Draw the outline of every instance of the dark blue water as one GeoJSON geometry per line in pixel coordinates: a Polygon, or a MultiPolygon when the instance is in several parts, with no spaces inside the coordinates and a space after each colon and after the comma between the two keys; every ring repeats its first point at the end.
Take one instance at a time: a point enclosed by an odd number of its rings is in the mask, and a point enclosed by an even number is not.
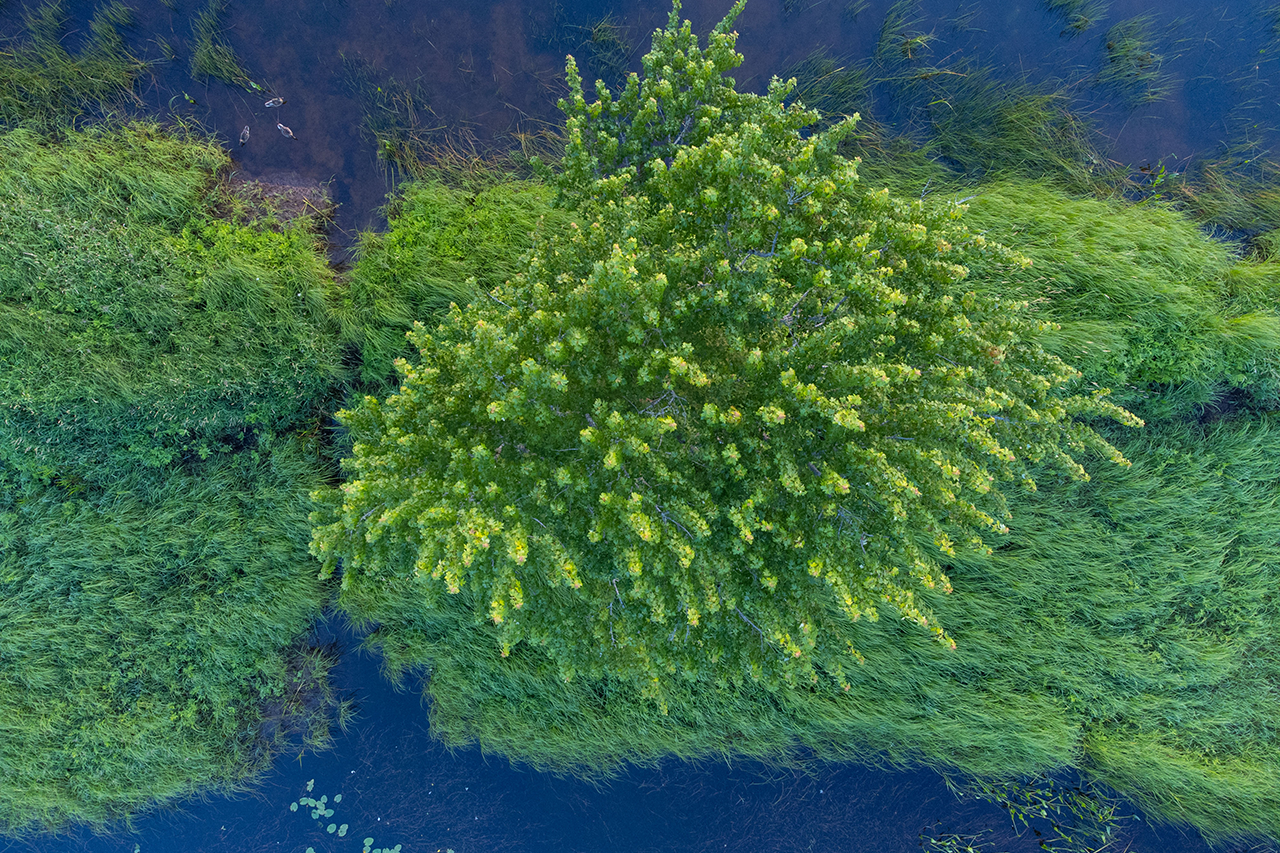
{"type": "MultiPolygon", "coordinates": [[[[996,850],[1037,850],[1035,837],[1015,838],[1005,812],[988,804],[958,801],[932,772],[817,765],[809,775],[771,772],[758,766],[680,765],[635,770],[602,787],[512,767],[504,758],[467,750],[450,753],[430,738],[418,688],[397,694],[380,678],[377,660],[354,650],[354,638],[338,631],[348,651],[334,673],[339,688],[359,700],[360,716],[327,753],[282,756],[272,773],[248,795],[190,803],[141,817],[132,831],[101,838],[86,833],[0,844],[0,850],[174,853],[193,851],[361,851],[363,839],[407,853],[509,851],[681,851],[869,851],[914,851],[925,828],[979,835],[996,850]],[[302,797],[325,797],[335,815],[320,822],[288,807],[302,797]],[[346,836],[326,833],[327,824],[347,825],[346,836]]],[[[288,100],[278,111],[263,107],[263,97],[218,82],[195,83],[186,72],[189,20],[204,3],[178,0],[174,8],[146,0],[128,37],[139,55],[159,59],[158,36],[177,49],[176,62],[158,65],[144,87],[145,108],[159,117],[187,116],[231,141],[250,124],[251,143],[231,149],[238,169],[248,177],[288,174],[330,184],[345,241],[381,222],[378,212],[396,177],[361,126],[365,110],[349,69],[362,68],[366,81],[397,81],[419,97],[421,137],[477,152],[510,145],[515,134],[534,134],[556,124],[565,51],[591,59],[585,28],[609,14],[633,43],[633,68],[669,9],[665,3],[445,2],[441,0],[322,0],[309,3],[231,0],[228,37],[254,81],[288,100]],[[277,120],[294,129],[294,142],[275,132],[277,120]]],[[[1113,0],[1105,22],[1075,38],[1061,36],[1062,23],[1035,2],[928,0],[919,4],[915,30],[932,33],[929,62],[942,68],[967,60],[996,66],[1006,78],[1063,85],[1110,139],[1106,154],[1123,165],[1167,164],[1170,170],[1231,143],[1262,150],[1276,141],[1280,117],[1280,46],[1262,14],[1271,1],[1113,0]],[[1103,33],[1111,23],[1149,12],[1170,87],[1168,98],[1135,110],[1118,103],[1095,83],[1104,56],[1103,33]]],[[[746,61],[736,77],[753,90],[820,48],[853,63],[873,53],[889,2],[874,0],[852,17],[848,0],[752,0],[736,27],[746,61]]],[[[1112,849],[1149,853],[1207,850],[1195,835],[1134,820],[1112,849]]],[[[690,0],[683,11],[704,34],[729,7],[725,0],[690,0]]],[[[92,3],[68,3],[73,22],[66,43],[74,48],[92,3]]],[[[18,32],[22,3],[0,5],[0,34],[18,32]]]]}
{"type": "MultiPolygon", "coordinates": [[[[217,797],[153,813],[136,821],[135,830],[101,838],[86,833],[0,845],[5,853],[131,853],[137,844],[140,853],[246,853],[256,851],[359,853],[366,837],[383,849],[401,844],[403,853],[516,853],[714,853],[807,853],[813,851],[884,853],[918,850],[921,831],[940,825],[941,830],[977,835],[1000,851],[1038,851],[1034,836],[1017,839],[1005,812],[987,803],[958,801],[932,771],[886,771],[854,766],[817,765],[807,774],[783,773],[756,766],[670,764],[656,769],[636,769],[603,786],[512,767],[506,759],[466,749],[450,753],[429,736],[425,710],[416,688],[397,693],[379,675],[376,658],[351,650],[333,673],[339,689],[359,700],[360,716],[326,753],[281,756],[271,776],[249,794],[232,799],[217,797]],[[311,820],[308,807],[291,812],[289,806],[305,795],[317,800],[324,795],[335,814],[323,820],[311,820]],[[325,832],[329,823],[348,826],[344,838],[325,832]]],[[[1189,833],[1133,821],[1115,849],[1146,853],[1198,853],[1209,849],[1189,833]]],[[[352,650],[355,638],[339,630],[338,640],[352,650]]],[[[332,625],[324,625],[319,639],[327,641],[332,625]]]]}

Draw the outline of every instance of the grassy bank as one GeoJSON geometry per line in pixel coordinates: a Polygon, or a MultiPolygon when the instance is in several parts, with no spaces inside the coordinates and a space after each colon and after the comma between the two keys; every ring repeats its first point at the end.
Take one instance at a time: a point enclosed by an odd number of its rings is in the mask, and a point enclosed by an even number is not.
{"type": "Polygon", "coordinates": [[[309,493],[329,477],[314,436],[341,374],[340,349],[327,305],[334,285],[309,221],[283,219],[231,195],[224,180],[228,156],[214,142],[144,124],[63,133],[57,140],[23,128],[0,136],[0,492],[0,677],[11,687],[0,693],[0,828],[11,831],[110,821],[202,790],[243,787],[293,738],[324,739],[331,710],[325,673],[333,661],[303,641],[327,597],[307,552],[309,493]]]}

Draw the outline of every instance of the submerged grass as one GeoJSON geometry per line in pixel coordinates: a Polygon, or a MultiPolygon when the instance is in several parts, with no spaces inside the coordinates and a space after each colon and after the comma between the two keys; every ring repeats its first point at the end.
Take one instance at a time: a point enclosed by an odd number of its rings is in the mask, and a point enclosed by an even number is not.
{"type": "Polygon", "coordinates": [[[1155,52],[1154,40],[1151,34],[1152,19],[1148,16],[1137,16],[1114,25],[1105,35],[1106,62],[1097,77],[1098,85],[1114,89],[1134,107],[1164,99],[1171,87],[1170,77],[1162,70],[1163,57],[1155,52]]]}
{"type": "Polygon", "coordinates": [[[225,39],[222,18],[227,8],[227,0],[209,0],[208,4],[200,14],[192,20],[193,43],[189,69],[193,77],[217,79],[227,84],[252,89],[256,89],[232,48],[225,39]]]}
{"type": "Polygon", "coordinates": [[[62,45],[68,15],[62,0],[51,0],[24,14],[26,37],[0,44],[0,129],[26,123],[47,131],[133,105],[132,88],[147,65],[128,53],[118,29],[131,21],[130,9],[118,2],[102,6],[90,21],[88,37],[79,53],[71,54],[62,45]]]}
{"type": "Polygon", "coordinates": [[[1082,33],[1104,19],[1109,7],[1107,0],[1044,0],[1045,7],[1052,13],[1061,18],[1065,26],[1061,34],[1073,37],[1082,33]]]}

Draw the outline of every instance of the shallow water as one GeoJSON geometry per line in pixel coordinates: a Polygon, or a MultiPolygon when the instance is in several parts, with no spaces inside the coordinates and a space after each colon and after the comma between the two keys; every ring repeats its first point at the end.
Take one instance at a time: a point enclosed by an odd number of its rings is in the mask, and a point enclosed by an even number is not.
{"type": "MultiPolygon", "coordinates": [[[[1034,838],[1014,839],[1005,814],[994,806],[958,803],[934,773],[823,766],[811,776],[773,775],[755,767],[689,766],[638,769],[604,787],[512,768],[504,758],[467,750],[449,754],[430,738],[418,690],[397,694],[380,678],[377,660],[352,650],[334,673],[340,688],[359,698],[361,716],[328,753],[281,758],[271,776],[249,796],[190,803],[139,819],[135,832],[100,838],[86,834],[3,844],[0,850],[167,851],[358,851],[363,838],[409,851],[818,851],[889,851],[918,849],[920,831],[940,821],[946,831],[991,833],[983,839],[1009,851],[1038,849],[1034,838]],[[314,779],[313,797],[343,795],[333,818],[319,823],[288,807],[305,793],[314,779]],[[329,822],[349,825],[343,839],[324,831],[329,822]]],[[[277,110],[263,107],[266,96],[225,85],[191,81],[186,68],[190,19],[204,4],[179,0],[174,8],[146,0],[128,37],[140,56],[159,58],[158,36],[176,48],[177,60],[156,67],[142,94],[152,114],[192,117],[228,141],[238,169],[249,178],[287,172],[330,184],[343,240],[349,244],[360,230],[381,227],[378,209],[392,189],[393,172],[379,158],[350,69],[391,93],[390,77],[416,95],[422,138],[487,148],[556,125],[565,51],[587,60],[589,69],[609,67],[588,45],[589,26],[610,14],[635,48],[625,55],[636,68],[650,32],[667,18],[666,2],[573,3],[326,0],[309,4],[231,0],[227,36],[254,82],[288,102],[277,110]],[[252,132],[244,148],[233,143],[247,124],[252,132]],[[277,121],[293,129],[294,141],[276,131],[277,121]]],[[[1280,119],[1280,44],[1259,17],[1265,0],[1225,2],[1113,0],[1107,21],[1074,39],[1059,35],[1063,25],[1037,2],[924,0],[915,30],[934,33],[929,62],[942,67],[970,57],[1011,77],[1066,84],[1112,142],[1107,155],[1126,166],[1166,163],[1172,172],[1194,154],[1209,154],[1225,143],[1273,144],[1280,119]],[[1093,84],[1104,58],[1103,33],[1111,23],[1150,12],[1171,87],[1168,98],[1133,111],[1093,84]]],[[[846,0],[752,0],[736,26],[746,61],[736,77],[753,90],[821,47],[852,62],[873,53],[889,2],[875,0],[852,18],[846,0]]],[[[1153,828],[1138,821],[1116,850],[1197,852],[1208,848],[1175,828],[1153,828]]],[[[689,0],[683,12],[703,34],[725,13],[726,0],[689,0]]],[[[23,5],[14,0],[0,7],[0,33],[17,32],[23,5]]],[[[73,46],[93,3],[69,3],[73,46]]]]}
{"type": "MultiPolygon", "coordinates": [[[[356,639],[333,622],[320,627],[320,642],[336,636],[348,651],[334,672],[337,688],[360,702],[359,717],[328,752],[280,757],[271,776],[250,795],[189,803],[140,818],[134,832],[103,838],[85,833],[0,846],[0,852],[130,853],[137,844],[140,853],[242,853],[248,851],[359,853],[364,838],[373,837],[377,846],[403,845],[403,853],[430,853],[452,849],[459,853],[806,853],[819,850],[876,853],[918,850],[920,832],[941,823],[940,830],[982,836],[997,852],[1026,853],[1040,849],[1031,835],[1019,840],[1011,831],[1007,814],[991,804],[959,803],[932,771],[885,771],[853,766],[820,766],[810,775],[771,772],[757,766],[685,765],[674,763],[658,769],[636,769],[604,786],[515,768],[499,756],[482,756],[477,749],[448,752],[430,737],[416,683],[398,694],[379,676],[377,659],[354,650],[356,639]],[[334,816],[312,821],[307,807],[291,812],[290,804],[305,796],[317,799],[326,795],[334,816]],[[329,823],[349,825],[345,838],[325,832],[329,823]]],[[[1208,853],[1200,840],[1179,830],[1132,821],[1116,850],[1137,853],[1208,853]]]]}

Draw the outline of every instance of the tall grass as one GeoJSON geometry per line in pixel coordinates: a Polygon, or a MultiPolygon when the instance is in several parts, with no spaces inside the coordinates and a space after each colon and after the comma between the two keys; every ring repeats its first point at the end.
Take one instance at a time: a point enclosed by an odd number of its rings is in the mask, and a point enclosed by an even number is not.
{"type": "Polygon", "coordinates": [[[63,45],[67,15],[62,0],[50,0],[23,15],[27,37],[4,42],[0,51],[0,129],[26,123],[47,130],[133,105],[132,88],[146,66],[126,49],[118,28],[131,22],[131,13],[127,7],[117,2],[102,5],[90,22],[88,36],[78,54],[69,53],[63,45]]]}
{"type": "Polygon", "coordinates": [[[464,304],[484,295],[518,271],[520,258],[532,245],[533,235],[540,227],[553,228],[564,222],[563,214],[550,208],[552,192],[541,183],[507,179],[508,173],[492,168],[467,169],[464,162],[452,168],[437,167],[429,173],[435,179],[409,183],[388,210],[389,233],[363,233],[357,252],[357,261],[336,310],[345,340],[360,348],[363,380],[372,388],[389,389],[395,357],[417,358],[404,336],[415,320],[428,323],[453,302],[464,304]]]}
{"type": "Polygon", "coordinates": [[[0,136],[0,360],[0,460],[34,473],[57,471],[68,465],[97,470],[98,461],[163,466],[252,446],[264,434],[285,432],[311,422],[341,372],[339,348],[328,330],[327,297],[333,282],[311,234],[299,228],[271,231],[211,220],[221,192],[215,173],[226,164],[226,155],[217,145],[166,135],[153,126],[137,125],[122,130],[71,132],[64,143],[50,143],[25,130],[0,136]]]}
{"type": "Polygon", "coordinates": [[[307,552],[309,493],[325,476],[298,441],[281,443],[260,457],[242,454],[205,463],[157,482],[137,471],[91,485],[67,475],[44,484],[0,463],[0,679],[6,686],[0,693],[0,830],[53,829],[73,820],[99,824],[212,787],[237,790],[269,767],[274,753],[300,729],[323,741],[327,728],[323,689],[330,660],[296,642],[318,616],[324,594],[307,552]]]}
{"type": "Polygon", "coordinates": [[[301,226],[272,229],[217,220],[214,211],[235,209],[220,178],[228,157],[216,143],[140,124],[114,129],[64,130],[57,141],[22,128],[0,136],[0,626],[0,832],[58,828],[73,820],[99,824],[209,788],[236,789],[269,766],[272,755],[297,734],[323,741],[331,700],[325,675],[333,657],[300,641],[326,600],[307,552],[309,493],[331,476],[314,441],[289,434],[314,430],[341,376],[340,351],[328,305],[333,283],[313,234],[301,226]]]}

